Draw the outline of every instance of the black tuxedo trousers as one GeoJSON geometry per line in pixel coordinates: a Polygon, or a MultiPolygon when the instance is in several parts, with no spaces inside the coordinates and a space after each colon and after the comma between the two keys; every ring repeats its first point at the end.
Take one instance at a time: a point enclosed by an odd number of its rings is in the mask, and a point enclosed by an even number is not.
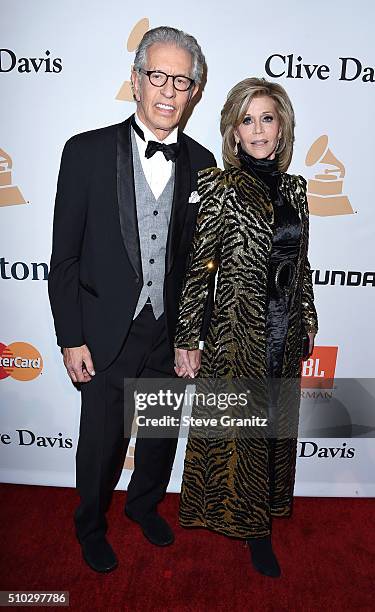
{"type": "MultiPolygon", "coordinates": [[[[130,423],[134,413],[129,414],[130,407],[124,404],[124,378],[161,378],[174,376],[174,361],[167,337],[165,314],[156,321],[151,306],[146,305],[133,322],[128,335],[118,356],[108,369],[95,375],[90,382],[81,385],[82,400],[80,434],[76,460],[77,487],[81,501],[75,515],[76,531],[80,541],[104,535],[107,528],[105,514],[108,508],[112,493],[120,477],[130,438],[124,438],[124,421],[130,423]]],[[[136,441],[135,456],[135,466],[128,489],[126,509],[133,519],[140,520],[155,509],[164,496],[169,481],[178,439],[140,438],[136,441]]]]}

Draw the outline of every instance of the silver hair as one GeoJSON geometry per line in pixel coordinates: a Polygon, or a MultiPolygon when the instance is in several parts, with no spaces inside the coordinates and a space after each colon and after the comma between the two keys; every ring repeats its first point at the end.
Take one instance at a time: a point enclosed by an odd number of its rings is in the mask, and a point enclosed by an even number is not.
{"type": "Polygon", "coordinates": [[[197,85],[201,82],[205,63],[205,58],[197,41],[194,37],[180,30],[166,26],[161,26],[147,31],[138,46],[135,57],[134,64],[135,71],[146,67],[147,57],[147,50],[152,44],[159,43],[170,44],[184,49],[190,53],[192,58],[192,72],[191,77],[197,85]]]}

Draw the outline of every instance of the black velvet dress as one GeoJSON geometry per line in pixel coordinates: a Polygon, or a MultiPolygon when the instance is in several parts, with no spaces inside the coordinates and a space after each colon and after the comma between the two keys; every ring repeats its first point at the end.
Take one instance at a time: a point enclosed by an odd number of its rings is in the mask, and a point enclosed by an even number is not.
{"type": "Polygon", "coordinates": [[[277,167],[277,158],[273,160],[258,160],[247,154],[239,147],[239,158],[243,169],[253,174],[257,179],[262,181],[269,189],[274,212],[273,238],[269,269],[268,295],[266,320],[267,366],[269,377],[272,382],[270,387],[271,399],[269,407],[269,419],[275,423],[277,419],[276,408],[282,370],[288,324],[290,291],[293,281],[293,269],[297,262],[301,230],[301,223],[295,208],[281,195],[279,188],[280,172],[277,167]]]}

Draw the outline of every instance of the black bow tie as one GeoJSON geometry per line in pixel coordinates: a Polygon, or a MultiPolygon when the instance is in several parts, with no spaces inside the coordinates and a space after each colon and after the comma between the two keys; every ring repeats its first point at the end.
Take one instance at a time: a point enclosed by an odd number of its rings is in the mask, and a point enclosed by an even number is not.
{"type": "MultiPolygon", "coordinates": [[[[174,162],[176,159],[180,151],[180,145],[178,142],[167,145],[163,143],[155,141],[148,141],[145,153],[145,157],[148,159],[154,155],[158,151],[162,152],[166,160],[174,162]]],[[[134,114],[131,119],[131,124],[134,130],[143,141],[145,141],[144,133],[137,123],[136,124],[134,114]]]]}
{"type": "Polygon", "coordinates": [[[175,162],[176,159],[179,153],[180,147],[178,142],[167,145],[156,141],[149,141],[147,145],[145,153],[145,157],[148,158],[152,157],[157,151],[161,151],[167,161],[175,162]]]}

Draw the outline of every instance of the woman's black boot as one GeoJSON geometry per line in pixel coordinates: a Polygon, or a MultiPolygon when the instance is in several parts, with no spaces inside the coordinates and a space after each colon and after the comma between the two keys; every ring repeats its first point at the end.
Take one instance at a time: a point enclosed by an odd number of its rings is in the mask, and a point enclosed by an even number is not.
{"type": "Polygon", "coordinates": [[[249,546],[253,565],[257,571],[264,575],[271,577],[279,577],[281,574],[281,570],[276,557],[272,549],[271,536],[267,536],[265,537],[248,539],[247,542],[249,546]]]}

